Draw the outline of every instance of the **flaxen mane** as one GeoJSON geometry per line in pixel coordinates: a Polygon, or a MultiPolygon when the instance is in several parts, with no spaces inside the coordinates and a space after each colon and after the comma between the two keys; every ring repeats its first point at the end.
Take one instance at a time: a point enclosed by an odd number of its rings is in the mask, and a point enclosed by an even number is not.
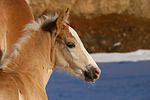
{"type": "MultiPolygon", "coordinates": [[[[46,16],[44,15],[43,17],[39,18],[35,21],[30,22],[32,23],[27,24],[23,30],[24,34],[23,32],[21,39],[20,37],[18,40],[14,45],[9,55],[6,56],[5,59],[0,62],[0,69],[6,67],[9,62],[10,61],[6,58],[9,58],[13,56],[17,56],[19,53],[19,49],[21,48],[21,44],[27,40],[29,38],[31,38],[32,34],[32,32],[37,30],[39,29],[46,30],[47,28],[47,24],[52,23],[57,19],[58,15],[56,13],[55,16],[51,16],[51,15],[46,16]]],[[[66,22],[67,23],[68,23],[67,19],[66,22]]]]}

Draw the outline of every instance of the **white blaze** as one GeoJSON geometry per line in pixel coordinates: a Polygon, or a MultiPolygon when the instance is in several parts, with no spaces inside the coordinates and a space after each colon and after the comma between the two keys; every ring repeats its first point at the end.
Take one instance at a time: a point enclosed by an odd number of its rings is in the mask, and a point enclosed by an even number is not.
{"type": "Polygon", "coordinates": [[[92,67],[97,67],[98,68],[97,64],[95,62],[91,56],[89,54],[83,45],[83,44],[80,39],[77,33],[74,29],[69,26],[69,30],[73,37],[75,37],[75,38],[80,45],[81,49],[88,60],[89,62],[89,64],[95,65],[92,67]]]}

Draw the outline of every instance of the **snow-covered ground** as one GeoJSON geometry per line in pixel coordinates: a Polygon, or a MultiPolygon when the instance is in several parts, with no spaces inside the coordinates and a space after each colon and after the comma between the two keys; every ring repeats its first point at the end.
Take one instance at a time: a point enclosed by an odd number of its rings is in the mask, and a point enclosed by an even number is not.
{"type": "Polygon", "coordinates": [[[138,50],[134,52],[124,53],[99,53],[91,54],[91,55],[94,59],[96,62],[104,62],[102,63],[106,62],[104,63],[109,62],[119,62],[132,61],[130,62],[145,61],[150,60],[150,50],[138,50]]]}
{"type": "Polygon", "coordinates": [[[100,79],[95,82],[97,83],[87,83],[81,79],[75,77],[71,75],[69,75],[63,72],[58,72],[55,70],[51,77],[51,78],[47,86],[47,92],[49,100],[150,100],[150,51],[148,50],[140,50],[135,52],[129,53],[118,53],[102,54],[100,53],[96,54],[92,54],[92,56],[95,60],[99,66],[101,68],[102,72],[100,79]]]}

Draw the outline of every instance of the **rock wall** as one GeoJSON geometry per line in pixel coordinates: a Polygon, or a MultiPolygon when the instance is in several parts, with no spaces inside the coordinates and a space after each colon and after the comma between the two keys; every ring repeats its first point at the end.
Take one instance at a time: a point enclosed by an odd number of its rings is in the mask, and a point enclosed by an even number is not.
{"type": "Polygon", "coordinates": [[[98,16],[103,15],[114,13],[116,13],[121,14],[119,13],[134,14],[136,16],[144,17],[149,18],[150,18],[150,0],[30,0],[30,4],[33,10],[33,12],[36,17],[40,15],[44,12],[58,12],[64,8],[68,7],[72,9],[72,13],[79,16],[83,16],[87,18],[90,18],[98,16]]]}
{"type": "Polygon", "coordinates": [[[88,51],[93,53],[94,52],[125,52],[134,51],[138,49],[150,49],[150,0],[30,0],[30,4],[34,14],[36,18],[37,17],[43,14],[58,12],[60,12],[63,8],[67,8],[67,7],[71,8],[70,21],[70,25],[78,32],[80,37],[88,51]]]}

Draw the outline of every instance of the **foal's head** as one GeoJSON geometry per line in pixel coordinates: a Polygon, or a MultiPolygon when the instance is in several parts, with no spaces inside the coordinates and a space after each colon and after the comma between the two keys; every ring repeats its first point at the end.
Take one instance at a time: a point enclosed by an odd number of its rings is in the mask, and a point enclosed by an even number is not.
{"type": "Polygon", "coordinates": [[[55,47],[51,48],[55,50],[54,58],[55,56],[55,65],[68,71],[76,76],[80,77],[87,81],[94,81],[99,78],[99,76],[101,72],[97,65],[90,55],[89,54],[85,49],[80,39],[75,30],[68,25],[67,20],[67,19],[69,15],[69,11],[68,8],[65,12],[65,10],[60,13],[59,16],[52,21],[48,21],[43,24],[42,28],[43,30],[51,33],[52,34],[52,38],[55,39],[54,46],[55,47]]]}

